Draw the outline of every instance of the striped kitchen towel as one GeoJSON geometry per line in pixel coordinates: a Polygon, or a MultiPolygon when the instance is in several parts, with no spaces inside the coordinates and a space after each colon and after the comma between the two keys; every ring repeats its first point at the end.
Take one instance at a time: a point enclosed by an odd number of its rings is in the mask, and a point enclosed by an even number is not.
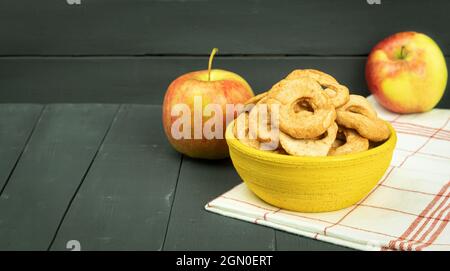
{"type": "Polygon", "coordinates": [[[385,175],[371,192],[357,204],[342,210],[324,213],[302,213],[283,210],[267,204],[258,198],[242,183],[208,203],[205,207],[208,211],[316,239],[361,250],[450,250],[450,230],[447,226],[450,216],[450,110],[437,109],[421,114],[399,115],[387,111],[380,106],[370,97],[369,100],[373,103],[381,118],[391,122],[398,133],[398,140],[391,164],[385,175]]]}

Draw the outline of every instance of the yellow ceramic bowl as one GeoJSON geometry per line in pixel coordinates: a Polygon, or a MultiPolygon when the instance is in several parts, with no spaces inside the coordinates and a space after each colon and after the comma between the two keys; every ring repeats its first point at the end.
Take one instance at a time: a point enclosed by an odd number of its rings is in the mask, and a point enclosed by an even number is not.
{"type": "Polygon", "coordinates": [[[300,157],[278,154],[254,149],[243,144],[234,137],[232,130],[234,121],[227,127],[226,136],[232,162],[238,173],[250,190],[263,200],[272,205],[285,209],[302,212],[323,212],[341,209],[353,205],[363,198],[377,183],[385,173],[391,161],[393,152],[397,139],[395,131],[389,123],[391,134],[389,139],[382,144],[365,152],[346,155],[321,157],[300,157]]]}

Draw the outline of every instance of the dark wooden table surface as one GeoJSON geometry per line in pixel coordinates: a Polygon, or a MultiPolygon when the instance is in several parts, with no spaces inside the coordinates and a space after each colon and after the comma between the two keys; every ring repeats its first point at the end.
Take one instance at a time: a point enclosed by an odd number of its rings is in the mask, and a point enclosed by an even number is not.
{"type": "Polygon", "coordinates": [[[207,201],[212,199],[241,182],[229,160],[211,161],[194,160],[176,153],[166,141],[161,124],[161,107],[152,105],[110,104],[0,104],[0,250],[66,250],[68,240],[79,240],[82,250],[324,250],[344,250],[344,248],[210,213],[203,208],[207,201]]]}

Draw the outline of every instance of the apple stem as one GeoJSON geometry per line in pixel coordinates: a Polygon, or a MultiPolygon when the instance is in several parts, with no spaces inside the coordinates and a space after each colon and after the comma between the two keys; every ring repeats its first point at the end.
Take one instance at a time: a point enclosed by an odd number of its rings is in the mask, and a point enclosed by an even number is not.
{"type": "Polygon", "coordinates": [[[211,74],[212,62],[215,55],[218,51],[220,49],[216,48],[213,48],[209,58],[208,67],[208,81],[210,81],[211,74]]]}
{"type": "Polygon", "coordinates": [[[401,48],[400,55],[400,59],[405,59],[406,55],[405,54],[405,46],[402,46],[401,48]]]}

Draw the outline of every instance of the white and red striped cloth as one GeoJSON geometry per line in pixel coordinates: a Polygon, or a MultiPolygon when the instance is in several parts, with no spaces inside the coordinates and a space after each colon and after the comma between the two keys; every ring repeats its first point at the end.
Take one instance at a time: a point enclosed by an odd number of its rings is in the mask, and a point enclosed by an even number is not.
{"type": "Polygon", "coordinates": [[[381,118],[391,122],[397,131],[398,139],[392,162],[385,175],[378,184],[367,196],[354,206],[338,211],[323,213],[301,213],[288,211],[269,205],[258,198],[242,183],[208,203],[205,207],[208,211],[324,241],[361,250],[450,250],[450,228],[447,227],[450,217],[450,110],[437,109],[421,114],[399,115],[388,112],[370,98],[381,118]]]}

